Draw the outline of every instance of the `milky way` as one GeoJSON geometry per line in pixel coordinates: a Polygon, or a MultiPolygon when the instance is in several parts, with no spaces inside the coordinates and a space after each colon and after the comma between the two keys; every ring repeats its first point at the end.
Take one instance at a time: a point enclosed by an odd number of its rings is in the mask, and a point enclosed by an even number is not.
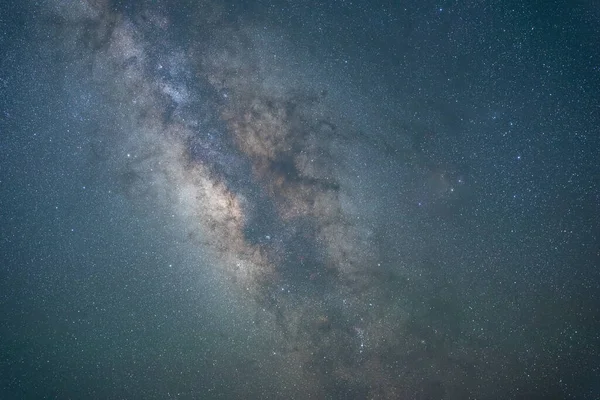
{"type": "Polygon", "coordinates": [[[294,78],[294,69],[282,72],[288,65],[268,64],[271,47],[269,32],[262,32],[258,26],[240,27],[235,24],[199,34],[198,41],[178,45],[170,40],[171,20],[154,8],[133,16],[113,11],[104,3],[91,3],[56,17],[66,19],[60,22],[77,28],[73,46],[84,53],[95,82],[106,86],[107,95],[122,113],[119,123],[124,134],[112,145],[127,149],[126,162],[120,166],[123,189],[133,198],[145,195],[171,205],[176,216],[182,220],[191,242],[212,254],[235,296],[247,297],[251,302],[247,309],[266,310],[269,322],[261,328],[274,337],[272,348],[281,354],[281,384],[293,393],[298,388],[318,396],[323,393],[352,390],[392,398],[397,394],[392,376],[398,367],[381,359],[380,353],[397,342],[402,320],[396,315],[388,322],[383,308],[377,317],[370,311],[379,296],[376,276],[382,261],[372,235],[375,222],[362,213],[352,191],[354,150],[371,144],[349,139],[355,128],[328,108],[328,90],[294,78]]]}
{"type": "Polygon", "coordinates": [[[494,395],[493,378],[519,364],[490,342],[471,340],[485,334],[453,284],[453,277],[437,270],[444,262],[441,247],[461,261],[462,253],[455,248],[463,236],[444,236],[451,224],[437,223],[449,214],[464,215],[453,205],[470,197],[469,172],[459,161],[451,162],[451,147],[431,156],[427,147],[439,139],[437,132],[465,121],[444,121],[432,100],[422,106],[430,112],[428,124],[409,127],[395,121],[422,110],[393,110],[376,96],[360,90],[350,75],[339,74],[277,27],[258,18],[232,18],[218,3],[200,2],[178,9],[168,2],[116,6],[108,0],[54,1],[47,6],[43,23],[63,47],[55,50],[66,62],[64,83],[72,110],[85,106],[86,96],[97,96],[106,107],[93,111],[100,122],[90,134],[94,155],[92,162],[111,172],[111,183],[146,215],[166,209],[190,247],[203,256],[186,268],[200,277],[209,269],[213,280],[210,297],[223,299],[222,325],[230,327],[231,343],[222,347],[242,348],[227,367],[215,367],[235,382],[233,371],[252,378],[230,384],[225,395],[252,398],[440,398],[442,392],[452,399],[494,395]],[[423,131],[417,141],[408,130],[423,131]],[[425,207],[434,217],[422,217],[425,207]],[[428,234],[442,240],[428,242],[428,234]],[[454,316],[465,317],[461,326],[454,316]],[[478,382],[471,388],[464,382],[478,382]]]}

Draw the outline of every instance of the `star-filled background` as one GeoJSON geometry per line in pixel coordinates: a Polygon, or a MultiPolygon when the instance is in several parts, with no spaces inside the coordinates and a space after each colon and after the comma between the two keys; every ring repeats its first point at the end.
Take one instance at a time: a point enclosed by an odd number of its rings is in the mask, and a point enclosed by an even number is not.
{"type": "Polygon", "coordinates": [[[0,398],[363,399],[596,399],[600,394],[600,9],[595,2],[449,1],[394,2],[350,1],[181,1],[52,0],[2,3],[0,18],[0,398]]]}

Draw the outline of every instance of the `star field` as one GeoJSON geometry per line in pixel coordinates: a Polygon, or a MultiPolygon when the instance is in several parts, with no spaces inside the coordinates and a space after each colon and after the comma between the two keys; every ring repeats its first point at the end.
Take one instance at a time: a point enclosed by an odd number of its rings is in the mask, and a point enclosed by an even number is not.
{"type": "Polygon", "coordinates": [[[575,4],[520,2],[458,4],[432,1],[391,4],[358,1],[160,2],[51,0],[42,5],[30,1],[0,7],[0,274],[0,398],[398,399],[597,398],[599,394],[600,178],[599,148],[600,12],[589,1],[575,4]]]}

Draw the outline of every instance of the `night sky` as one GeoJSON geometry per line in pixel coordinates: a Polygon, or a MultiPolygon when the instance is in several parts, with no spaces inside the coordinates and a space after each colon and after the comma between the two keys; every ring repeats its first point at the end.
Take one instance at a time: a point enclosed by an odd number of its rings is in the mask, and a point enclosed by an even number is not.
{"type": "Polygon", "coordinates": [[[0,4],[0,399],[600,399],[600,8],[596,1],[269,1],[244,2],[196,1],[46,0],[0,4]]]}

